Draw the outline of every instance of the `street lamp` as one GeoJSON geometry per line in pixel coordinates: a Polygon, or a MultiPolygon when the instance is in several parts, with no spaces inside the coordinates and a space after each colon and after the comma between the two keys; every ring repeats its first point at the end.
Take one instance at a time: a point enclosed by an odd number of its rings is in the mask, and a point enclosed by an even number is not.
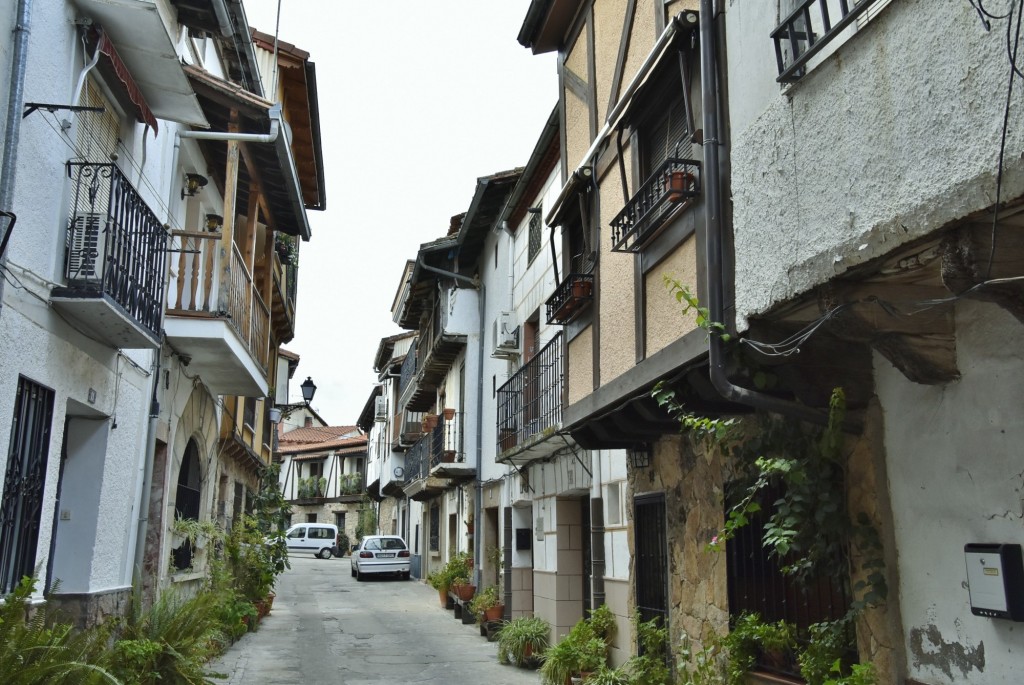
{"type": "Polygon", "coordinates": [[[317,387],[310,377],[308,377],[300,386],[303,398],[302,402],[281,405],[277,405],[269,409],[269,420],[275,424],[280,422],[283,413],[302,407],[308,407],[315,395],[317,387]]]}

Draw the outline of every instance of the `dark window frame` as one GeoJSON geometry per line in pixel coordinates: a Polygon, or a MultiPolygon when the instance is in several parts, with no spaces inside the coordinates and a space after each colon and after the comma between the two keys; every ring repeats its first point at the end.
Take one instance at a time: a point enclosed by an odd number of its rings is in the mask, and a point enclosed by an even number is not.
{"type": "Polygon", "coordinates": [[[0,594],[10,593],[24,576],[33,576],[42,516],[42,503],[45,487],[55,396],[54,391],[20,375],[12,419],[9,447],[2,502],[0,502],[0,594]]]}
{"type": "Polygon", "coordinates": [[[528,224],[528,247],[527,251],[528,261],[528,265],[532,264],[534,260],[541,251],[543,240],[543,205],[541,204],[534,208],[528,209],[530,217],[528,224]]]}

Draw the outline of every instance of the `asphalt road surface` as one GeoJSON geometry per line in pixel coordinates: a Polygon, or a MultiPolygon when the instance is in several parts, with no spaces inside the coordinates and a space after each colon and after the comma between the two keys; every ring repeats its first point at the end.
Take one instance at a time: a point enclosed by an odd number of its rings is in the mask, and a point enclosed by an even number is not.
{"type": "Polygon", "coordinates": [[[497,663],[495,644],[487,642],[476,625],[465,625],[439,606],[437,591],[417,580],[371,579],[361,583],[350,577],[349,558],[321,560],[307,554],[292,554],[290,570],[279,576],[272,613],[263,619],[257,632],[247,634],[210,666],[212,670],[226,675],[228,685],[411,684],[443,684],[536,685],[541,681],[536,672],[497,663]]]}

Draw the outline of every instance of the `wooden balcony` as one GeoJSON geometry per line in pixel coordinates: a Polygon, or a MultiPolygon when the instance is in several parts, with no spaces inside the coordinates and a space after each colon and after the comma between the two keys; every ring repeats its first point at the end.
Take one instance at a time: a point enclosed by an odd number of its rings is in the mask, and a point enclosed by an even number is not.
{"type": "Polygon", "coordinates": [[[181,249],[170,284],[165,329],[168,343],[188,364],[191,371],[202,376],[204,382],[216,394],[262,397],[268,394],[267,374],[269,351],[270,312],[260,295],[236,245],[232,243],[224,251],[221,233],[176,231],[172,234],[179,240],[181,249]]]}
{"type": "Polygon", "coordinates": [[[275,339],[281,343],[287,343],[293,339],[295,331],[295,309],[298,269],[297,265],[283,264],[276,251],[272,254],[273,266],[273,286],[271,302],[271,325],[275,339]]]}

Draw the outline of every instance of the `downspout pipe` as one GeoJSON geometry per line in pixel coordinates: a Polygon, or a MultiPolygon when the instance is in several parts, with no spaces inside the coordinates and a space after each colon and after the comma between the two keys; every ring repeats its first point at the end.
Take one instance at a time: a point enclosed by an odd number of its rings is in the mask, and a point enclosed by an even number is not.
{"type": "MultiPolygon", "coordinates": [[[[32,0],[19,0],[14,29],[10,84],[6,114],[2,161],[0,161],[0,209],[3,213],[0,217],[0,222],[4,222],[4,217],[9,219],[3,226],[2,242],[6,244],[15,221],[12,209],[17,163],[17,155],[24,98],[31,16],[32,0]]],[[[4,279],[0,279],[0,309],[2,309],[4,279]]],[[[5,253],[0,252],[0,268],[6,264],[5,253]]]]}
{"type": "Polygon", "coordinates": [[[144,586],[145,575],[144,570],[144,554],[146,547],[146,540],[148,533],[148,517],[151,499],[157,428],[160,411],[160,407],[157,397],[161,364],[160,350],[154,353],[156,359],[155,364],[155,371],[152,377],[152,387],[151,404],[147,432],[147,438],[143,469],[142,486],[139,501],[139,513],[138,517],[136,541],[134,553],[133,584],[141,590],[144,586]]]}
{"type": "MultiPolygon", "coordinates": [[[[482,450],[483,416],[483,396],[484,392],[483,363],[485,347],[484,340],[485,329],[486,293],[485,285],[481,282],[479,290],[479,301],[478,310],[479,326],[478,335],[477,392],[476,451],[477,455],[476,472],[476,494],[474,504],[474,518],[476,529],[482,532],[478,535],[483,536],[482,505],[482,470],[483,454],[482,450]]],[[[476,577],[476,587],[483,587],[483,569],[484,553],[482,539],[477,539],[474,545],[476,577]]]]}
{"type": "Polygon", "coordinates": [[[475,289],[480,288],[482,289],[482,285],[473,279],[457,273],[447,271],[428,265],[421,260],[423,259],[418,259],[419,266],[426,271],[464,283],[467,287],[475,289]]]}
{"type": "MultiPolygon", "coordinates": [[[[701,53],[705,177],[704,182],[704,200],[708,286],[707,298],[710,320],[725,323],[725,278],[723,240],[720,148],[723,144],[721,140],[719,111],[721,94],[718,76],[717,47],[718,41],[715,28],[713,0],[700,0],[699,18],[701,53]]],[[[823,412],[789,401],[736,385],[729,380],[726,370],[725,357],[721,336],[713,334],[709,336],[710,380],[718,392],[726,399],[758,409],[781,414],[816,424],[827,425],[827,415],[823,412]]]]}

